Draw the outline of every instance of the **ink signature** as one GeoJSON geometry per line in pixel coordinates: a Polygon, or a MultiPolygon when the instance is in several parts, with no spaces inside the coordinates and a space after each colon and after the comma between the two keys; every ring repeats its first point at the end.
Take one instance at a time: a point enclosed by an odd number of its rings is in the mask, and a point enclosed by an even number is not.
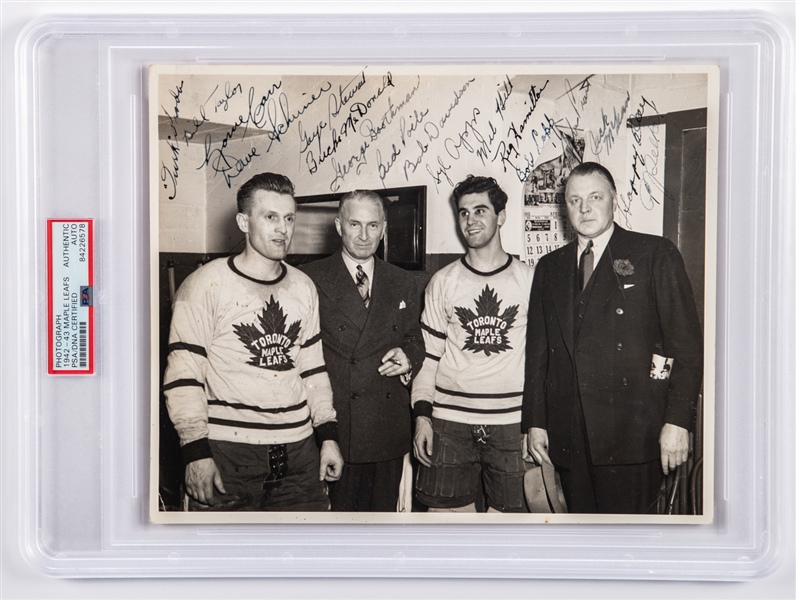
{"type": "Polygon", "coordinates": [[[439,124],[440,129],[444,128],[453,111],[459,103],[459,101],[463,96],[469,87],[475,80],[474,78],[466,81],[459,90],[454,90],[454,100],[440,119],[439,124]]]}
{"type": "MultiPolygon", "coordinates": [[[[290,108],[288,95],[284,93],[280,93],[277,99],[271,98],[267,106],[267,121],[271,129],[266,134],[270,141],[269,145],[265,152],[269,152],[271,147],[274,142],[281,142],[282,136],[289,131],[291,124],[295,121],[326,92],[330,90],[332,86],[331,82],[327,81],[319,87],[317,91],[311,93],[308,98],[302,99],[303,103],[299,109],[294,111],[290,108]]],[[[301,96],[307,96],[305,91],[301,96]]]]}
{"type": "Polygon", "coordinates": [[[505,75],[505,79],[498,85],[498,89],[497,96],[495,100],[495,113],[499,115],[502,121],[504,120],[503,113],[505,111],[507,102],[513,90],[513,85],[508,75],[505,75]]]}
{"type": "MultiPolygon", "coordinates": [[[[222,108],[226,112],[229,106],[229,100],[231,99],[239,93],[243,93],[242,85],[238,83],[233,86],[228,80],[224,87],[224,97],[216,101],[213,112],[218,113],[219,108],[222,108]]],[[[211,93],[207,101],[209,101],[215,94],[219,86],[217,85],[211,93]]]]}
{"type": "Polygon", "coordinates": [[[353,169],[356,175],[359,175],[362,167],[367,164],[367,159],[366,155],[369,145],[367,141],[363,141],[358,154],[350,156],[348,160],[339,164],[335,157],[330,158],[330,163],[335,176],[330,185],[330,191],[335,192],[339,191],[346,177],[353,169]]]}
{"type": "Polygon", "coordinates": [[[383,186],[384,186],[384,181],[402,151],[393,144],[392,143],[391,151],[386,161],[382,161],[381,152],[377,148],[376,154],[378,174],[383,186]]]}
{"type": "Polygon", "coordinates": [[[625,115],[628,109],[630,98],[630,92],[628,91],[624,102],[617,113],[617,107],[612,107],[612,116],[610,120],[602,108],[600,109],[601,117],[601,122],[596,135],[590,129],[589,134],[589,142],[592,153],[596,156],[600,156],[604,150],[609,156],[617,135],[625,124],[625,115]]]}
{"type": "Polygon", "coordinates": [[[239,159],[225,153],[223,147],[216,148],[212,148],[212,138],[209,133],[205,138],[204,149],[205,147],[205,157],[202,163],[197,170],[207,166],[216,174],[222,174],[227,187],[231,189],[231,181],[242,173],[251,162],[254,157],[261,156],[258,152],[256,147],[252,146],[243,158],[239,159]]]}
{"type": "Polygon", "coordinates": [[[631,176],[628,182],[629,188],[626,195],[620,194],[621,213],[625,216],[626,223],[629,227],[628,215],[632,215],[633,200],[638,199],[644,209],[651,210],[669,195],[659,177],[660,139],[658,135],[660,124],[654,121],[642,130],[642,121],[648,108],[653,110],[655,116],[660,116],[654,102],[649,100],[642,96],[641,100],[634,114],[629,119],[631,126],[633,155],[631,161],[631,176]],[[645,128],[648,134],[646,141],[643,132],[645,128]],[[644,150],[645,145],[651,146],[648,150],[644,150]]]}
{"type": "MultiPolygon", "coordinates": [[[[336,153],[342,143],[352,132],[356,133],[357,129],[376,102],[385,92],[390,87],[395,87],[389,70],[382,78],[381,84],[369,98],[354,102],[350,105],[348,114],[338,127],[330,127],[332,113],[330,111],[330,121],[321,121],[316,125],[313,134],[304,134],[301,139],[300,152],[305,155],[304,161],[311,175],[317,173],[320,165],[336,153]],[[317,142],[317,158],[315,151],[308,149],[317,142]],[[327,141],[330,135],[332,140],[327,141]],[[328,134],[323,133],[328,130],[328,134]]],[[[354,91],[348,97],[346,103],[352,100],[354,91]]]]}
{"type": "Polygon", "coordinates": [[[550,80],[546,80],[544,84],[537,90],[535,86],[531,84],[528,94],[528,99],[526,103],[529,107],[521,122],[520,121],[519,130],[512,120],[507,133],[513,135],[515,143],[522,139],[522,136],[528,123],[532,116],[540,98],[542,97],[542,93],[546,88],[550,80]]]}
{"type": "Polygon", "coordinates": [[[161,106],[162,111],[168,119],[172,135],[167,136],[167,145],[171,151],[171,166],[166,166],[165,162],[161,160],[160,178],[163,185],[164,189],[169,190],[168,199],[171,200],[176,199],[179,174],[179,155],[180,151],[177,142],[178,133],[176,120],[179,115],[179,110],[180,98],[183,91],[184,82],[182,79],[175,89],[170,89],[169,93],[175,102],[173,109],[174,116],[171,115],[165,107],[161,106]]]}

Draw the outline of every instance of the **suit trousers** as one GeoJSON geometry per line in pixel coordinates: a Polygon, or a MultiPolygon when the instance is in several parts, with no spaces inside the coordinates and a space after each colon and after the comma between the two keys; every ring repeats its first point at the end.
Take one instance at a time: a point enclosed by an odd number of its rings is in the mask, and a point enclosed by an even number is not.
{"type": "Polygon", "coordinates": [[[588,441],[582,407],[578,399],[573,415],[571,460],[569,469],[559,469],[563,489],[569,513],[647,514],[656,513],[657,499],[663,477],[660,459],[640,464],[620,465],[596,465],[592,463],[588,447],[588,441]]]}
{"type": "Polygon", "coordinates": [[[402,456],[396,459],[382,462],[356,464],[346,463],[341,478],[337,481],[330,484],[330,498],[333,511],[384,512],[396,512],[400,483],[403,471],[404,458],[402,456]]]}

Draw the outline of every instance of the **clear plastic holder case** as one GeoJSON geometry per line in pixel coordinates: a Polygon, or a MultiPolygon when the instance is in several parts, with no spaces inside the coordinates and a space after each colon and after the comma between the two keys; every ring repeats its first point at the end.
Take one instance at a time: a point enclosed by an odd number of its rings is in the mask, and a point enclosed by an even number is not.
{"type": "Polygon", "coordinates": [[[736,580],[758,577],[775,567],[782,537],[782,420],[786,371],[782,323],[790,323],[785,286],[793,263],[783,251],[793,210],[785,200],[793,196],[792,141],[781,132],[792,132],[792,41],[782,27],[761,13],[647,14],[592,15],[225,17],[50,17],[29,25],[17,45],[18,200],[17,249],[12,282],[21,297],[37,300],[19,304],[15,330],[5,332],[17,339],[16,380],[19,438],[20,547],[29,563],[46,574],[62,577],[262,576],[267,577],[454,577],[736,580]],[[150,328],[147,73],[150,64],[262,64],[716,64],[721,72],[718,233],[714,523],[707,525],[541,525],[360,524],[152,525],[148,521],[150,328]],[[47,374],[45,227],[47,218],[93,218],[95,251],[96,375],[56,377],[47,374]]]}

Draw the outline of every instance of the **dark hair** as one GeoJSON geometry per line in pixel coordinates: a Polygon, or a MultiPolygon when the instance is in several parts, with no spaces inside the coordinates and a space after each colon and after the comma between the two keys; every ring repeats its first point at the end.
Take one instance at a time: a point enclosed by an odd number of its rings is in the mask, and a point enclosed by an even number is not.
{"type": "Polygon", "coordinates": [[[486,192],[491,203],[496,213],[499,213],[505,209],[508,199],[507,195],[500,187],[494,178],[488,177],[468,175],[465,180],[458,183],[453,190],[452,201],[458,210],[459,201],[464,195],[482,193],[486,192]]]}
{"type": "Polygon", "coordinates": [[[248,213],[251,206],[251,200],[256,191],[260,190],[267,191],[294,196],[294,187],[290,179],[283,175],[268,172],[255,175],[243,184],[239,189],[237,193],[237,208],[239,213],[248,213]]]}
{"type": "Polygon", "coordinates": [[[613,178],[609,170],[599,163],[593,162],[584,162],[573,168],[567,178],[567,183],[573,176],[586,176],[595,174],[604,178],[609,184],[614,194],[616,194],[616,186],[613,178]]]}
{"type": "Polygon", "coordinates": [[[381,208],[384,219],[385,221],[387,213],[384,198],[375,192],[370,190],[354,190],[343,195],[340,201],[338,209],[338,216],[342,215],[344,205],[353,200],[367,200],[378,204],[381,208]]]}

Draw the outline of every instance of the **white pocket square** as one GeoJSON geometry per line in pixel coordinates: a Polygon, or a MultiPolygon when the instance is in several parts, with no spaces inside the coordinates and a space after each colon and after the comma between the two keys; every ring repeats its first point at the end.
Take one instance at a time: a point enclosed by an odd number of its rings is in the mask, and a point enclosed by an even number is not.
{"type": "Polygon", "coordinates": [[[406,308],[406,304],[402,299],[399,304],[399,311],[400,309],[404,309],[406,308]]]}
{"type": "Polygon", "coordinates": [[[624,289],[628,289],[634,287],[635,284],[624,284],[624,289]]]}

